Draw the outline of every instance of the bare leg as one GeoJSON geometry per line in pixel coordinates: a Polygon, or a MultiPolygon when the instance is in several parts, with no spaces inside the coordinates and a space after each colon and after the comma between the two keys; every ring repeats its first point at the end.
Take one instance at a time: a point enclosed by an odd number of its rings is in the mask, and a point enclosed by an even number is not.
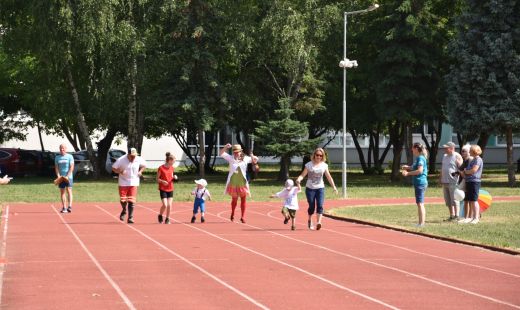
{"type": "Polygon", "coordinates": [[[68,207],[72,207],[73,198],[72,187],[67,187],[66,190],[67,188],[68,200],[68,207]]]}
{"type": "Polygon", "coordinates": [[[457,217],[459,216],[460,210],[460,202],[456,200],[453,202],[455,202],[455,206],[453,206],[454,210],[454,216],[457,217]]]}
{"type": "Polygon", "coordinates": [[[62,209],[65,209],[66,207],[66,192],[64,188],[60,188],[60,194],[62,206],[62,209]]]}
{"type": "Polygon", "coordinates": [[[419,203],[417,204],[418,208],[418,213],[419,225],[424,225],[425,223],[426,212],[425,210],[424,203],[419,203]]]}
{"type": "Polygon", "coordinates": [[[160,209],[160,213],[161,217],[163,215],[166,208],[167,202],[167,198],[162,198],[161,200],[162,204],[160,209]]]}
{"type": "Polygon", "coordinates": [[[166,213],[166,218],[169,218],[170,217],[172,202],[173,202],[173,198],[168,198],[166,202],[167,202],[166,213]]]}

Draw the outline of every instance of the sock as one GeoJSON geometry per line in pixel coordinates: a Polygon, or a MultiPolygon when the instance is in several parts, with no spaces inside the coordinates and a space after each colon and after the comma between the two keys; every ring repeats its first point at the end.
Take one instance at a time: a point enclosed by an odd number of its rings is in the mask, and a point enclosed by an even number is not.
{"type": "Polygon", "coordinates": [[[123,213],[126,213],[127,202],[125,201],[121,201],[120,204],[121,204],[123,213]]]}
{"type": "Polygon", "coordinates": [[[129,202],[128,205],[128,219],[134,218],[133,217],[134,204],[131,202],[129,202]]]}
{"type": "Polygon", "coordinates": [[[241,206],[240,204],[241,212],[241,218],[244,218],[245,214],[246,204],[246,197],[244,196],[245,197],[241,197],[241,206]]]}

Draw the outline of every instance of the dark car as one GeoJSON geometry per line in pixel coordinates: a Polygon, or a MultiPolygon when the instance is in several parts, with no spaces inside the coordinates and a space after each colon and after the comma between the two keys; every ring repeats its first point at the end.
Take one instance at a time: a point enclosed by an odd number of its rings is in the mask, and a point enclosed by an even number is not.
{"type": "MultiPolygon", "coordinates": [[[[88,152],[85,150],[76,152],[72,154],[75,160],[75,173],[89,174],[94,170],[89,160],[88,152]]],[[[124,151],[115,149],[110,149],[107,154],[105,165],[105,169],[110,175],[112,172],[112,164],[120,157],[126,154],[124,151]]],[[[98,151],[94,150],[95,155],[98,156],[98,151]]]]}
{"type": "Polygon", "coordinates": [[[40,175],[43,169],[43,159],[38,155],[38,151],[27,150],[12,148],[0,148],[0,170],[4,175],[19,176],[36,175],[40,175]]]}

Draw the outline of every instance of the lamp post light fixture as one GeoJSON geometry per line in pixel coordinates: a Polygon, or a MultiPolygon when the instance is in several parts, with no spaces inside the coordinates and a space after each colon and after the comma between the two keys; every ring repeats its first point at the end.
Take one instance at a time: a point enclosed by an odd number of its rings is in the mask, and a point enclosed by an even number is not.
{"type": "Polygon", "coordinates": [[[346,12],[344,12],[344,38],[343,42],[344,47],[343,52],[343,59],[339,62],[339,67],[343,69],[343,137],[342,146],[343,150],[342,173],[342,194],[343,198],[347,198],[347,163],[346,140],[347,135],[346,116],[346,70],[349,69],[358,67],[358,64],[356,60],[351,60],[347,58],[347,28],[348,16],[351,15],[361,14],[370,12],[378,8],[380,6],[377,4],[372,4],[368,9],[346,12]]]}

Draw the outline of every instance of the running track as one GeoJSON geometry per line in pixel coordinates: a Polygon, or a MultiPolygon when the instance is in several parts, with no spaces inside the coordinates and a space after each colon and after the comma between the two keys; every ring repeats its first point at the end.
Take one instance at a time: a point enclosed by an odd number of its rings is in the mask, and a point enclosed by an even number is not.
{"type": "Polygon", "coordinates": [[[464,308],[481,309],[520,309],[520,261],[519,257],[369,226],[325,219],[321,232],[306,230],[305,210],[299,211],[297,231],[291,231],[283,224],[277,203],[250,203],[247,215],[247,224],[230,223],[227,204],[208,202],[207,223],[189,224],[192,203],[175,203],[172,225],[160,225],[156,223],[158,204],[140,204],[135,211],[136,225],[127,225],[117,220],[120,209],[117,203],[76,204],[73,214],[60,215],[58,205],[44,204],[12,204],[4,207],[1,230],[0,259],[0,305],[2,309],[309,309],[418,309],[464,308]]]}

